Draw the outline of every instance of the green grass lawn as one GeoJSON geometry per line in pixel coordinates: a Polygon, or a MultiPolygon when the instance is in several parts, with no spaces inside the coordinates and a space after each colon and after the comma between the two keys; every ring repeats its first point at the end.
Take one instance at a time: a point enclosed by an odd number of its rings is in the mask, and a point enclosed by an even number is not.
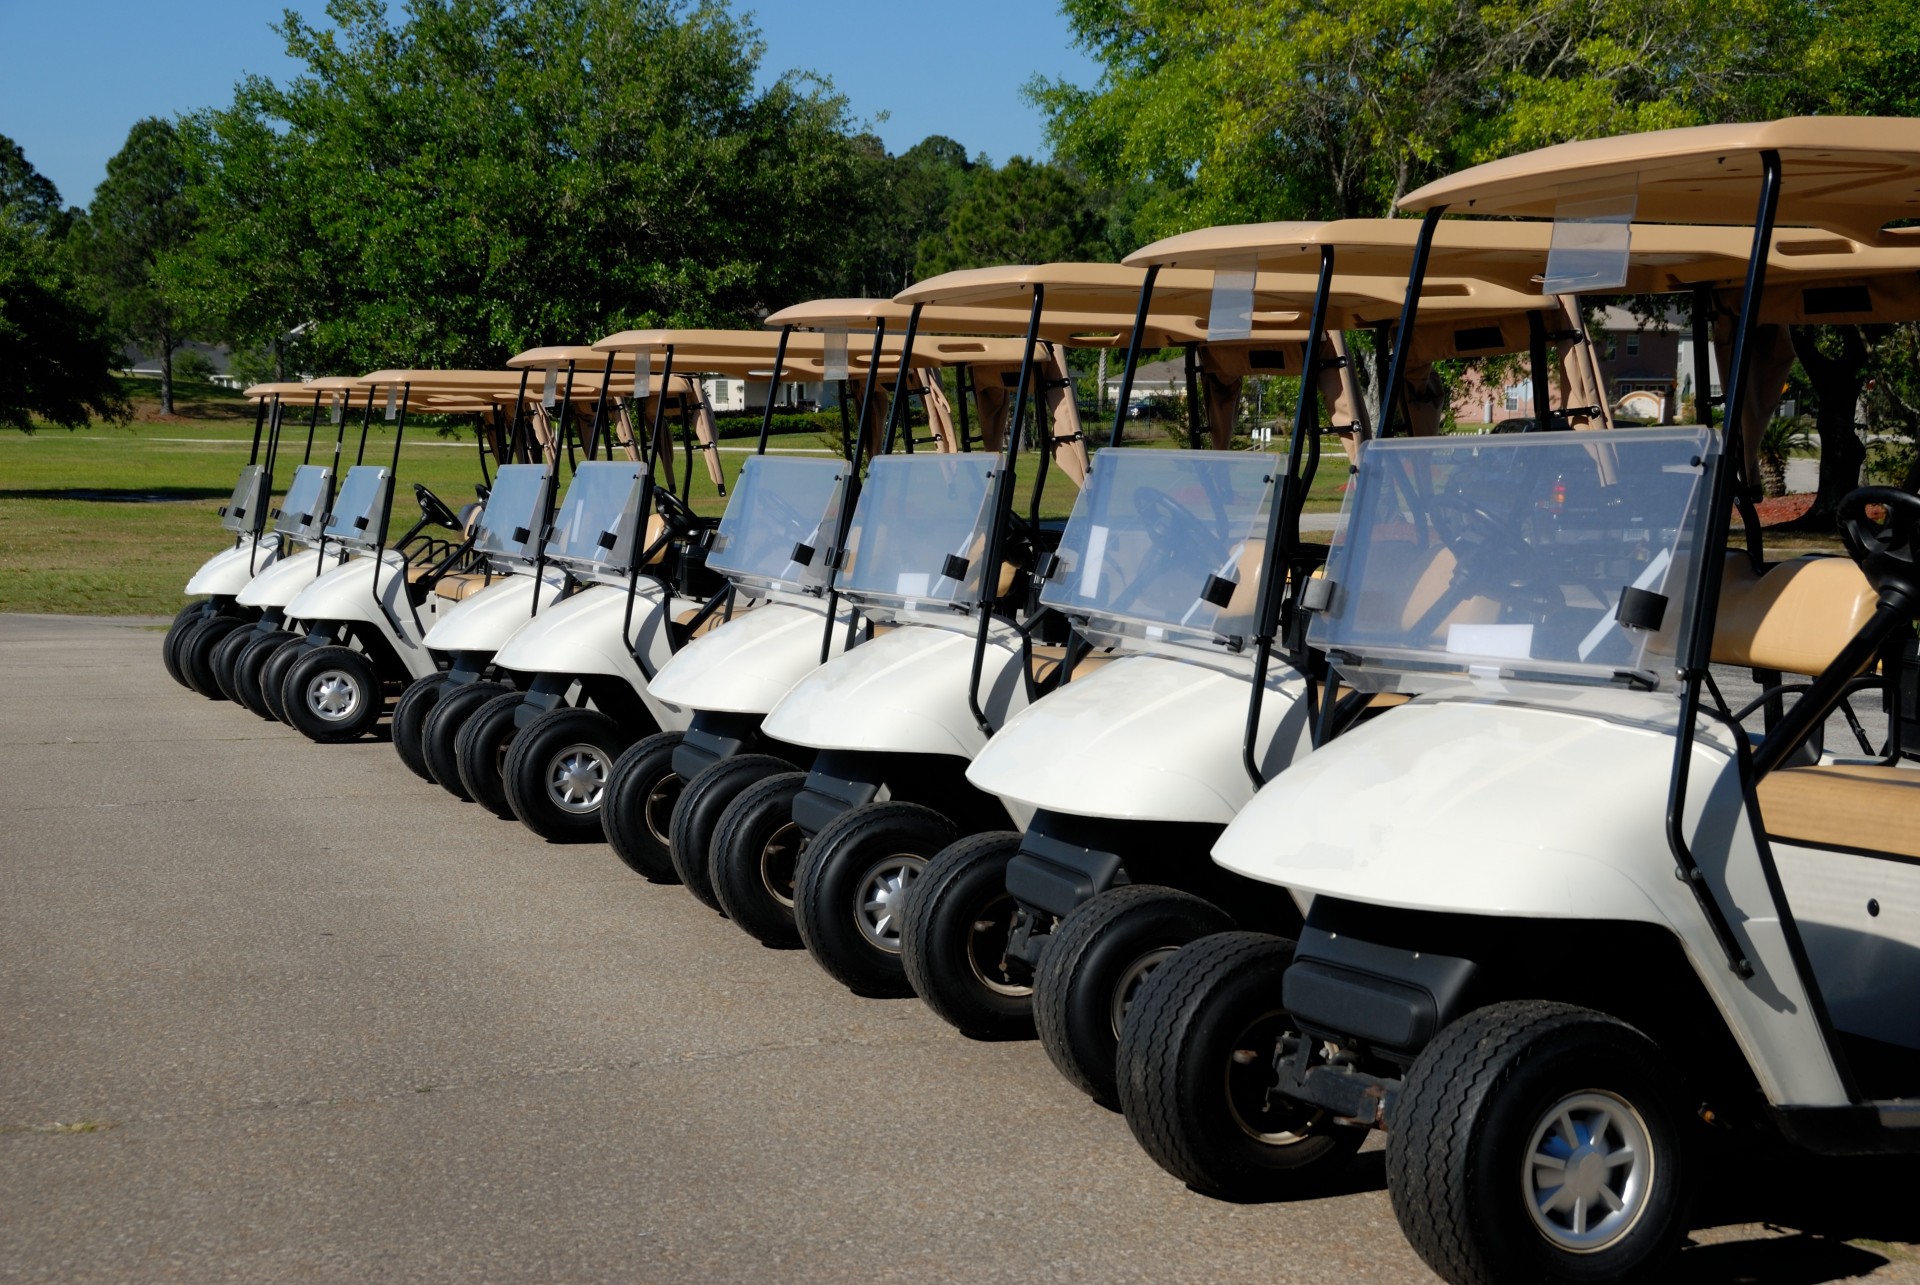
{"type": "MultiPolygon", "coordinates": [[[[32,435],[0,433],[0,611],[76,614],[171,614],[183,602],[182,588],[197,566],[228,543],[216,516],[246,458],[252,433],[253,410],[237,393],[207,385],[182,385],[173,418],[159,417],[147,385],[129,384],[136,405],[133,422],[72,432],[48,427],[32,435]]],[[[452,435],[418,423],[408,428],[397,471],[393,534],[403,531],[415,516],[411,485],[422,482],[456,509],[473,499],[480,466],[470,429],[452,435]]],[[[1326,456],[1309,498],[1309,511],[1335,511],[1346,474],[1333,439],[1327,439],[1326,456]]],[[[289,413],[276,478],[282,488],[306,449],[306,421],[289,413]]],[[[1070,512],[1076,490],[1056,471],[1050,471],[1041,515],[1058,518],[1070,512]]],[[[696,459],[692,502],[697,511],[717,516],[726,505],[696,459]]],[[[393,426],[376,419],[365,444],[366,463],[385,463],[393,458],[393,426]]],[[[744,462],[751,439],[723,441],[720,457],[730,490],[744,462]]],[[[322,419],[314,435],[313,459],[331,461],[337,429],[322,419]]],[[[824,442],[812,433],[773,437],[776,449],[819,450],[824,442]]],[[[359,446],[358,418],[349,422],[340,465],[352,465],[359,446]]],[[[1165,437],[1138,445],[1172,449],[1165,437]]],[[[685,469],[685,454],[676,450],[675,470],[685,469]]]]}

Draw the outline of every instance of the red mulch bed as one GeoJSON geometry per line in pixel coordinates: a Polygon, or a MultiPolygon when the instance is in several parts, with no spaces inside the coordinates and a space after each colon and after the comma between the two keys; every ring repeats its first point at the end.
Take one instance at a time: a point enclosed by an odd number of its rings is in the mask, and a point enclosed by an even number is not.
{"type": "Polygon", "coordinates": [[[1761,500],[1756,506],[1761,525],[1766,528],[1796,520],[1808,511],[1816,497],[1814,493],[1800,493],[1761,500]]]}

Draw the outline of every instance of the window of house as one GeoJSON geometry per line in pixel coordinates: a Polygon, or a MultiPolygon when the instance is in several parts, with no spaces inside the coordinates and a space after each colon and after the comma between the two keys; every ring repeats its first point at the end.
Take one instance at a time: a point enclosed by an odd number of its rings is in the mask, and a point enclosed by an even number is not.
{"type": "Polygon", "coordinates": [[[1517,385],[1510,385],[1504,389],[1504,408],[1508,411],[1518,411],[1521,406],[1521,388],[1517,385]]]}
{"type": "Polygon", "coordinates": [[[1637,333],[1626,337],[1626,352],[1629,357],[1637,357],[1640,352],[1640,337],[1637,333]]]}
{"type": "Polygon", "coordinates": [[[726,402],[729,397],[729,389],[728,380],[718,379],[715,383],[715,390],[714,397],[716,402],[726,402]]]}

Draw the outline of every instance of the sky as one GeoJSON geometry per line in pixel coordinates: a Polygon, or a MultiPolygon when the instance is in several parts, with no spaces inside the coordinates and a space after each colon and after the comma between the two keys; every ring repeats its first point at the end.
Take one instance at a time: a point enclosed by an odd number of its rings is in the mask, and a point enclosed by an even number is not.
{"type": "MultiPolygon", "coordinates": [[[[65,204],[85,205],[134,122],[148,116],[170,116],[230,101],[233,84],[248,72],[280,79],[298,71],[269,27],[285,7],[323,19],[322,0],[64,0],[0,0],[0,45],[6,65],[0,76],[0,132],[20,143],[30,163],[57,186],[65,204]]],[[[1065,20],[1049,0],[971,0],[962,8],[920,0],[731,0],[736,13],[751,13],[767,40],[763,81],[793,68],[824,73],[896,154],[931,134],[945,134],[999,164],[1015,154],[1041,156],[1047,153],[1041,119],[1019,91],[1035,73],[1091,85],[1098,69],[1072,42],[1065,20]]]]}

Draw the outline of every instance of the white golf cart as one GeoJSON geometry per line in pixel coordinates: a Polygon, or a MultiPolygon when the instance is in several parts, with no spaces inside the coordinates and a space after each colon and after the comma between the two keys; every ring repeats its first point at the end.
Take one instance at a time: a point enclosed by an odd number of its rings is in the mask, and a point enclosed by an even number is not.
{"type": "MultiPolygon", "coordinates": [[[[907,994],[898,952],[899,914],[906,888],[930,856],[962,834],[1005,827],[1011,819],[999,801],[967,782],[964,770],[991,731],[1058,682],[1066,637],[1063,621],[1040,608],[1031,571],[1053,555],[1060,528],[1038,520],[1047,466],[1057,463],[1077,482],[1085,475],[1085,451],[1059,341],[1112,343],[1116,337],[1155,335],[1153,342],[1191,342],[1198,326],[1190,312],[1149,317],[1139,310],[1140,272],[1111,265],[1064,264],[961,272],[915,287],[898,300],[920,309],[962,309],[987,329],[989,316],[1024,334],[1003,452],[876,458],[859,499],[833,586],[876,626],[876,635],[798,681],[766,718],[762,734],[812,753],[808,772],[772,763],[768,777],[725,801],[708,855],[713,884],[731,889],[728,908],[746,929],[777,945],[799,938],[829,972],[862,994],[907,994]],[[1034,437],[1047,443],[1024,520],[1014,514],[1014,462],[1029,408],[1035,413],[1034,437]],[[807,840],[795,863],[795,832],[807,840]]],[[[674,820],[681,821],[719,773],[741,770],[729,762],[690,784],[674,820]]],[[[698,851],[675,831],[675,861],[698,851]]],[[[923,321],[909,316],[909,338],[923,321]]]]}
{"type": "MultiPolygon", "coordinates": [[[[300,383],[266,383],[248,387],[245,395],[255,402],[256,414],[248,464],[240,471],[230,498],[217,512],[222,526],[232,536],[228,546],[208,559],[187,582],[186,594],[197,599],[180,608],[162,643],[162,663],[174,681],[191,688],[207,674],[195,675],[181,665],[178,644],[189,629],[215,616],[230,616],[243,621],[252,619],[252,613],[238,607],[236,597],[250,579],[279,555],[280,541],[267,528],[275,465],[286,403],[310,393],[316,416],[320,396],[300,383]]],[[[310,458],[313,432],[310,424],[307,449],[310,458]]]]}
{"type": "MultiPolygon", "coordinates": [[[[677,493],[656,481],[670,454],[669,410],[677,411],[684,438],[693,439],[693,417],[709,412],[698,381],[675,367],[675,341],[710,332],[663,332],[629,350],[638,356],[633,383],[659,389],[651,401],[652,423],[642,435],[638,460],[595,460],[579,465],[547,539],[545,560],[566,575],[564,588],[502,644],[492,662],[515,686],[469,709],[454,741],[458,775],[468,797],[504,818],[516,818],[550,841],[577,841],[600,836],[598,815],[612,761],[634,740],[664,728],[683,727],[685,712],[650,697],[645,686],[682,637],[724,607],[719,578],[705,568],[704,537],[714,523],[695,515],[687,500],[693,480],[689,471],[677,493]]],[[[445,711],[444,705],[428,718],[429,737],[445,711]]]]}
{"type": "MultiPolygon", "coordinates": [[[[929,1005],[968,1034],[987,1039],[1037,1034],[1061,1072],[1105,1106],[1118,1106],[1113,1060],[1130,993],[1154,966],[1188,941],[1242,923],[1278,926],[1295,917],[1291,900],[1277,890],[1221,869],[1206,856],[1218,834],[1267,778],[1312,747],[1307,722],[1322,741],[1384,711],[1386,698],[1325,687],[1326,667],[1305,648],[1291,602],[1326,550],[1299,540],[1299,506],[1318,466],[1317,407],[1299,405],[1294,429],[1308,448],[1290,503],[1245,532],[1215,531],[1211,565],[1152,595],[1128,597],[1135,569],[1164,573],[1172,540],[1146,509],[1115,519],[1106,500],[1085,493],[1075,521],[1088,522],[1105,586],[1053,578],[1042,597],[1124,663],[1112,664],[1011,721],[976,758],[969,779],[1036,814],[1024,834],[975,835],[939,856],[915,886],[902,943],[910,981],[929,1005]],[[1043,765],[1078,755],[1100,762],[1098,773],[1047,772],[1043,765]],[[1269,667],[1278,640],[1283,664],[1269,667]]],[[[1419,307],[1426,323],[1413,330],[1397,385],[1415,435],[1435,433],[1442,402],[1431,396],[1434,362],[1521,352],[1530,356],[1536,405],[1559,407],[1542,427],[1604,426],[1608,419],[1594,350],[1576,325],[1578,301],[1544,297],[1530,287],[1547,258],[1547,230],[1449,223],[1431,246],[1419,307]]],[[[1314,307],[1318,272],[1329,275],[1325,320],[1336,348],[1340,330],[1372,329],[1377,360],[1391,356],[1419,226],[1412,219],[1210,227],[1130,254],[1133,266],[1208,270],[1243,293],[1211,311],[1220,320],[1314,307]]],[[[1656,286],[1677,270],[1693,281],[1715,271],[1736,279],[1744,268],[1744,238],[1721,229],[1655,229],[1635,284],[1656,286]]],[[[1350,447],[1367,435],[1347,364],[1327,353],[1318,370],[1335,433],[1350,447]]],[[[1179,469],[1172,461],[1115,457],[1116,467],[1142,475],[1179,469]]],[[[1142,494],[1180,494],[1167,486],[1116,476],[1099,483],[1142,494]]],[[[1203,523],[1182,524],[1200,567],[1203,523]]],[[[1212,492],[1189,477],[1189,496],[1230,493],[1222,482],[1212,492]]],[[[1212,354],[1245,352],[1244,344],[1211,344],[1212,354]]]]}
{"type": "MultiPolygon", "coordinates": [[[[1725,546],[1744,466],[1709,428],[1377,443],[1366,447],[1309,630],[1345,683],[1414,698],[1391,716],[1356,728],[1267,785],[1215,845],[1222,866],[1312,899],[1300,939],[1227,932],[1183,949],[1141,985],[1120,1040],[1120,1097],[1132,1130],[1161,1164],[1196,1187],[1224,1194],[1310,1194],[1370,1126],[1388,1129],[1387,1182],[1403,1230],[1430,1266],[1451,1281],[1642,1279],[1682,1237],[1702,1131],[1762,1128],[1824,1154],[1920,1150],[1919,930],[1920,782],[1896,716],[1885,752],[1851,761],[1820,750],[1819,729],[1852,692],[1893,682],[1920,606],[1920,500],[1896,490],[1857,491],[1844,519],[1854,557],[1767,564],[1725,546]],[[1719,696],[1713,660],[1807,678],[1733,711],[1719,696]],[[1453,563],[1437,596],[1413,609],[1415,587],[1441,562],[1453,563]],[[1748,720],[1777,701],[1785,711],[1756,729],[1748,720]]],[[[1920,121],[1820,118],[1668,131],[1554,147],[1444,178],[1408,198],[1430,235],[1443,211],[1560,219],[1546,283],[1613,289],[1625,279],[1629,220],[1721,222],[1758,207],[1729,376],[1728,420],[1748,435],[1762,320],[1912,316],[1915,265],[1879,281],[1864,272],[1911,240],[1881,230],[1920,194],[1920,121]],[[1769,288],[1775,222],[1819,228],[1863,274],[1769,288]]]]}
{"type": "Polygon", "coordinates": [[[375,406],[383,403],[395,425],[392,457],[386,465],[364,463],[365,429],[356,463],[347,473],[327,515],[317,562],[331,557],[335,563],[285,605],[286,619],[305,627],[305,637],[278,650],[261,671],[267,683],[278,673],[279,714],[290,726],[318,743],[355,740],[371,731],[386,710],[387,694],[438,668],[423,639],[435,618],[455,603],[433,591],[435,584],[457,569],[466,555],[464,538],[479,506],[458,514],[422,484],[412,486],[421,517],[389,546],[393,489],[409,413],[437,410],[433,397],[466,396],[514,388],[522,378],[517,372],[393,370],[376,372],[360,379],[368,427],[375,406]]]}
{"type": "Polygon", "coordinates": [[[601,367],[604,356],[584,347],[548,347],[524,352],[507,363],[519,372],[520,386],[511,393],[493,393],[490,410],[511,412],[493,431],[503,464],[488,482],[484,505],[452,562],[466,570],[435,569],[428,577],[433,594],[453,604],[439,612],[421,642],[440,667],[410,683],[392,708],[392,737],[397,752],[409,770],[464,799],[453,745],[465,710],[512,688],[494,676],[492,658],[506,640],[564,587],[564,575],[546,567],[542,547],[553,515],[560,459],[577,468],[580,453],[590,460],[625,433],[612,426],[625,426],[633,379],[606,366],[597,378],[581,373],[582,364],[601,367]],[[581,411],[590,404],[593,416],[585,430],[577,426],[581,411]],[[528,379],[541,372],[543,384],[528,395],[528,379]],[[441,718],[443,699],[454,716],[441,718]]]}
{"type": "MultiPolygon", "coordinates": [[[[899,342],[888,346],[887,325],[906,318],[907,309],[883,300],[820,300],[778,312],[768,319],[781,333],[739,337],[772,346],[771,364],[761,357],[756,374],[778,381],[846,376],[840,399],[844,427],[850,401],[857,401],[862,431],[846,435],[851,461],[766,454],[775,400],[769,398],[756,453],[749,458],[709,551],[708,566],[728,577],[735,603],[755,602],[686,645],[650,682],[653,695],[692,712],[687,730],[658,733],[631,746],[615,766],[601,820],[608,841],[624,862],[650,879],[685,882],[697,898],[717,908],[717,891],[707,878],[706,842],[719,808],[678,809],[685,782],[728,759],[726,777],[790,772],[808,757],[799,748],[772,744],[760,735],[760,720],[798,679],[845,646],[852,615],[835,607],[830,572],[867,454],[890,446],[884,399],[899,380],[869,373],[899,359],[899,342]],[[799,326],[856,327],[873,331],[871,351],[847,353],[842,335],[801,331],[799,326]],[[684,866],[675,856],[675,833],[696,835],[684,845],[701,858],[684,866]]],[[[947,341],[935,340],[917,351],[904,387],[927,406],[936,451],[956,448],[951,415],[937,376],[947,341]]],[[[959,375],[992,359],[1018,363],[1006,340],[965,340],[951,345],[962,349],[959,375]]],[[[900,444],[911,450],[910,431],[900,444]]]]}

